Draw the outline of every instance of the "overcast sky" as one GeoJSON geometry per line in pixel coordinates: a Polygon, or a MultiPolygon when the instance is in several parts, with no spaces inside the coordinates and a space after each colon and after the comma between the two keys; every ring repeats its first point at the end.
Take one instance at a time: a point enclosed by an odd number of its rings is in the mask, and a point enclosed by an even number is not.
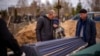
{"type": "MultiPolygon", "coordinates": [[[[0,10],[5,9],[11,6],[15,6],[18,2],[18,0],[0,0],[0,10]]],[[[69,0],[72,4],[73,7],[76,7],[77,3],[80,1],[78,0],[69,0]]],[[[29,4],[34,0],[27,0],[29,4]]],[[[44,3],[48,0],[41,0],[42,3],[44,3]]],[[[52,2],[56,0],[54,0],[49,0],[51,4],[52,3],[54,3],[52,2]]],[[[82,0],[82,3],[85,3],[84,0],[82,0]]],[[[85,6],[85,5],[84,4],[84,6],[85,6]]]]}

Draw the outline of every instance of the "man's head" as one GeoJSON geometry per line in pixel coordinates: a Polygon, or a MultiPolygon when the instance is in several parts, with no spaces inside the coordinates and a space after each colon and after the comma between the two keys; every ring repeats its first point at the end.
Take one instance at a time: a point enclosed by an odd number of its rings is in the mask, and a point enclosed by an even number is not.
{"type": "Polygon", "coordinates": [[[80,17],[82,20],[86,20],[87,14],[87,10],[83,9],[82,9],[78,12],[80,13],[80,17]]]}
{"type": "Polygon", "coordinates": [[[55,16],[56,14],[54,10],[50,10],[48,13],[49,20],[50,18],[52,20],[55,16]]]}

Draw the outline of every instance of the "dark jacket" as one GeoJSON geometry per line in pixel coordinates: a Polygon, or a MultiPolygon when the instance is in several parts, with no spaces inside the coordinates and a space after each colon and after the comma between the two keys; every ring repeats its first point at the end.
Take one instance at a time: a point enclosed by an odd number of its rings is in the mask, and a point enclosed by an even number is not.
{"type": "MultiPolygon", "coordinates": [[[[86,43],[87,41],[89,45],[92,45],[96,43],[96,26],[94,21],[90,19],[87,18],[87,19],[84,23],[83,35],[83,39],[86,43]]],[[[81,31],[80,27],[82,24],[82,20],[81,19],[77,22],[76,31],[76,36],[78,36],[79,38],[80,34],[80,29],[81,31]]]]}
{"type": "Polygon", "coordinates": [[[45,41],[54,39],[53,36],[53,25],[52,20],[51,20],[46,16],[40,16],[40,17],[37,22],[36,31],[37,41],[45,41]]]}
{"type": "Polygon", "coordinates": [[[7,27],[6,22],[2,19],[0,19],[0,56],[7,55],[6,53],[8,52],[6,52],[7,48],[9,48],[14,51],[15,55],[17,55],[21,56],[22,53],[20,48],[17,42],[14,38],[13,36],[9,31],[7,27]],[[3,53],[3,51],[4,51],[4,52],[3,53]]]}
{"type": "Polygon", "coordinates": [[[7,27],[6,22],[2,19],[0,19],[0,39],[7,40],[11,39],[12,38],[13,38],[11,33],[9,31],[7,27]]]}

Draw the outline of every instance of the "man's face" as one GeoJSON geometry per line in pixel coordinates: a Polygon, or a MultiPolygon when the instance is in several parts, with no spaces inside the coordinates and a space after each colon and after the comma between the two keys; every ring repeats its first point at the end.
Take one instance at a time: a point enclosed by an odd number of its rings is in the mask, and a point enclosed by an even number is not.
{"type": "Polygon", "coordinates": [[[52,20],[54,18],[53,14],[49,14],[49,18],[52,20]]]}
{"type": "Polygon", "coordinates": [[[87,13],[80,13],[80,18],[83,20],[85,20],[87,16],[87,13]]]}
{"type": "Polygon", "coordinates": [[[56,14],[55,11],[51,11],[50,13],[49,11],[49,18],[52,20],[55,16],[56,18],[56,14]]]}

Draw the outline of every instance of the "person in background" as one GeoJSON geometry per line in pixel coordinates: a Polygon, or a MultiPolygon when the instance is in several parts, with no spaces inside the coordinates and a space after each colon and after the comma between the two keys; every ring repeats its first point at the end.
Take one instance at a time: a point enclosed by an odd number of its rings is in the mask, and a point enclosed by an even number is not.
{"type": "Polygon", "coordinates": [[[64,38],[65,37],[64,28],[59,25],[59,19],[58,18],[54,18],[53,21],[54,33],[55,40],[56,39],[64,38]]]}
{"type": "Polygon", "coordinates": [[[76,36],[82,38],[82,40],[88,43],[88,47],[93,45],[96,44],[96,26],[94,21],[89,18],[88,18],[87,14],[87,10],[83,9],[81,9],[79,13],[80,13],[80,18],[78,22],[77,21],[76,32],[76,36]]]}
{"type": "Polygon", "coordinates": [[[14,37],[10,32],[7,27],[6,22],[5,23],[3,16],[2,18],[2,13],[0,11],[0,56],[7,56],[7,48],[9,48],[14,52],[15,56],[19,56],[23,55],[21,50],[16,40],[15,38],[14,40],[14,37]]]}
{"type": "Polygon", "coordinates": [[[53,40],[54,39],[53,34],[53,22],[52,21],[54,17],[55,11],[54,10],[50,10],[47,14],[40,16],[37,22],[36,29],[36,33],[37,41],[39,42],[44,41],[53,40]]]}

